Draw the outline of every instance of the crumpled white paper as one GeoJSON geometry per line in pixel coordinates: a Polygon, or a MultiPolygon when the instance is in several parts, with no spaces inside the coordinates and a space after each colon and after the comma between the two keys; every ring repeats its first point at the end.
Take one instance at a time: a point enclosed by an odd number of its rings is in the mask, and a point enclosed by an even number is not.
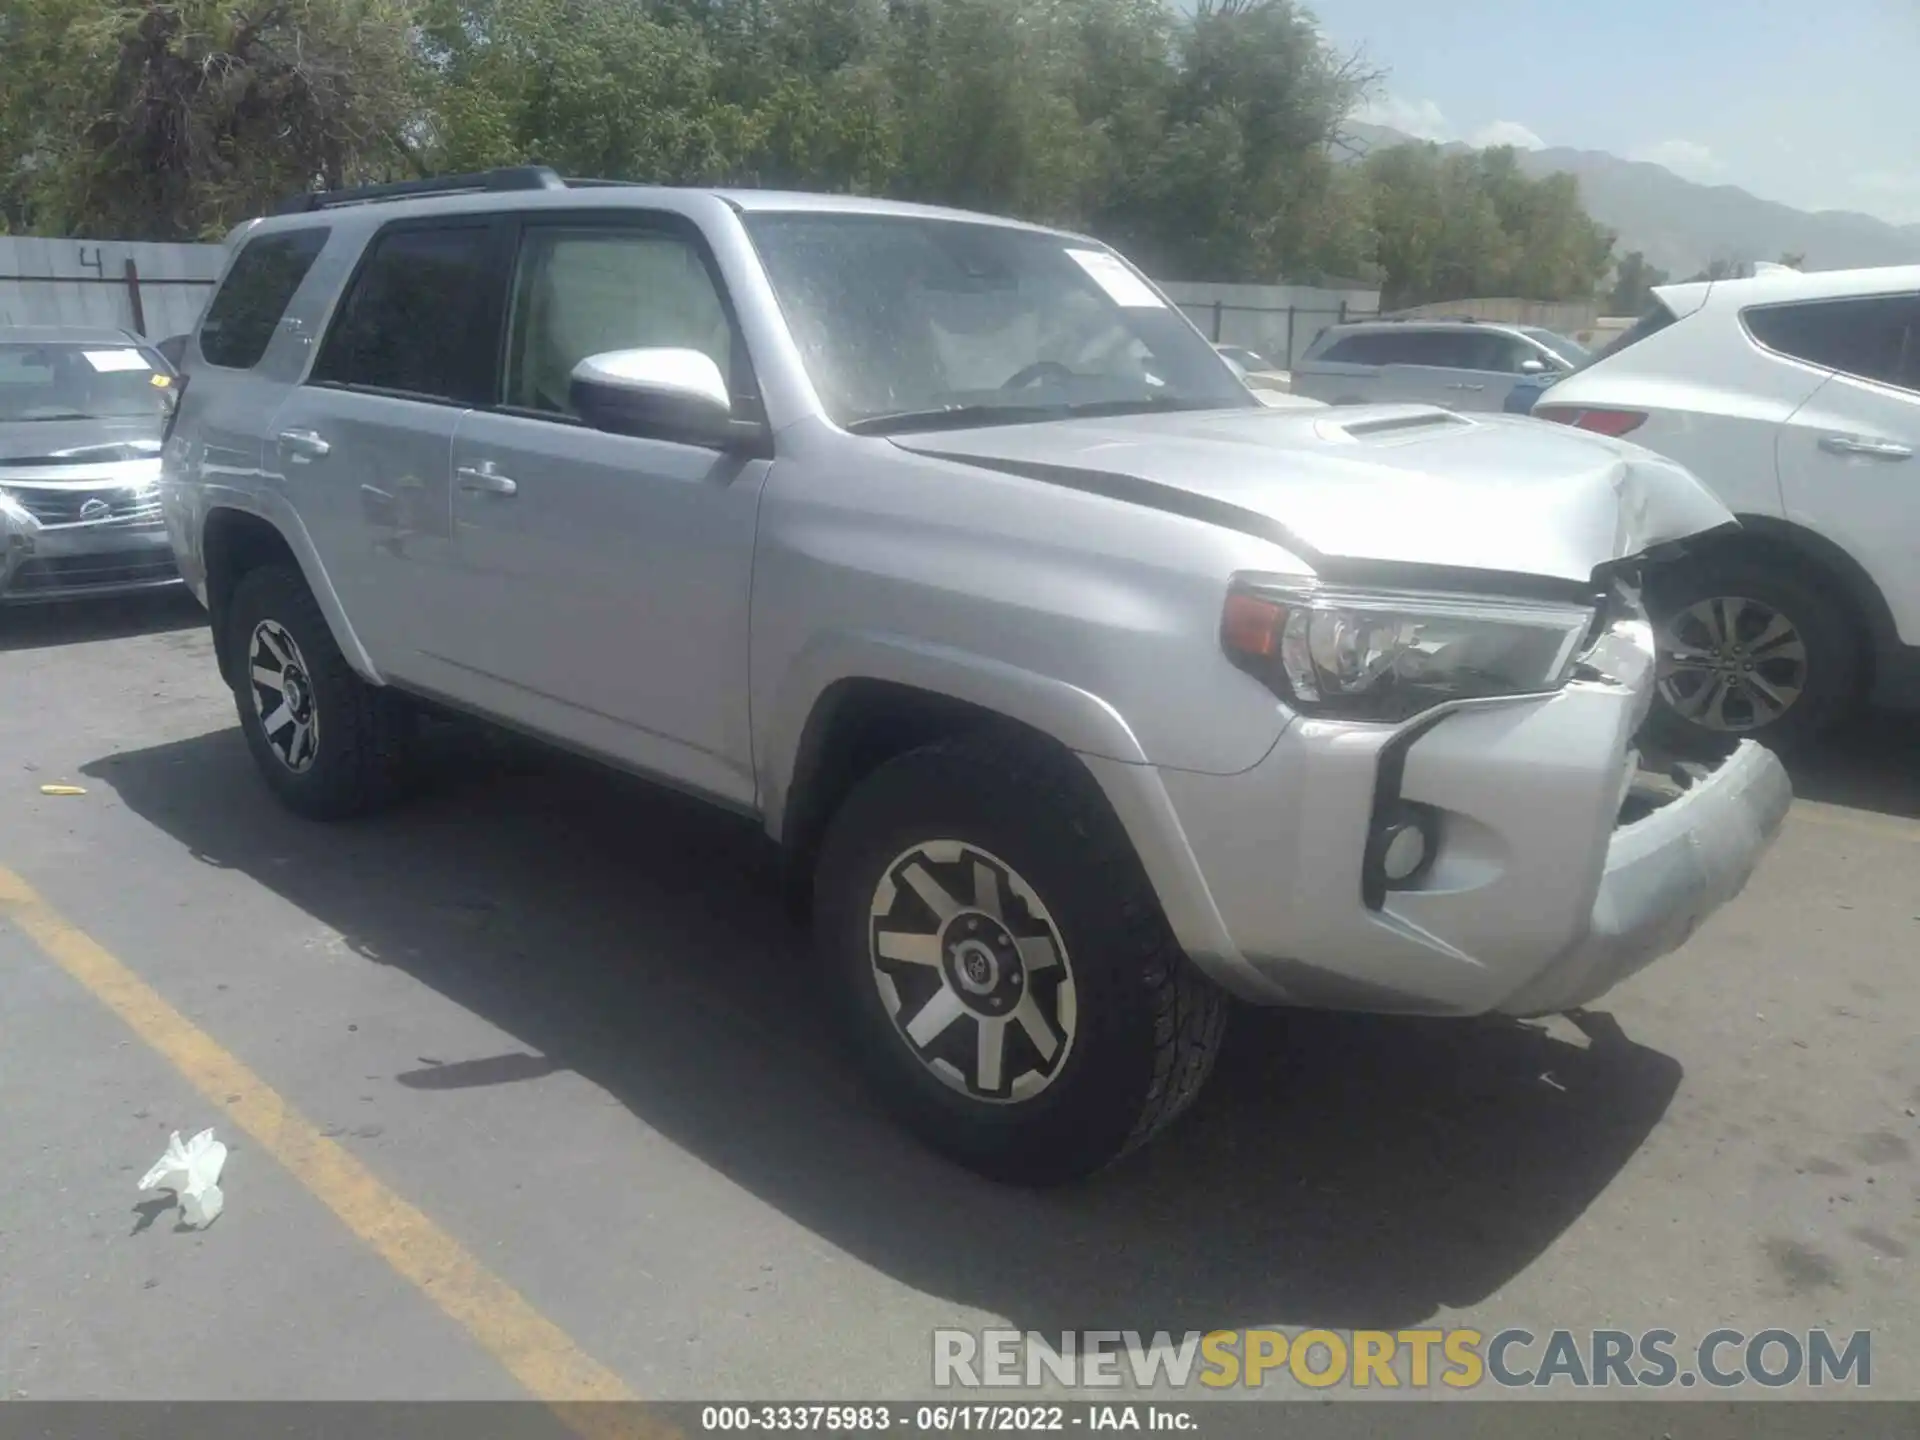
{"type": "Polygon", "coordinates": [[[196,1134],[183,1145],[179,1132],[172,1132],[166,1152],[139,1183],[139,1190],[167,1189],[173,1191],[179,1203],[182,1223],[192,1229],[209,1225],[223,1209],[223,1194],[217,1182],[227,1155],[227,1147],[214,1138],[214,1131],[210,1128],[196,1134]]]}

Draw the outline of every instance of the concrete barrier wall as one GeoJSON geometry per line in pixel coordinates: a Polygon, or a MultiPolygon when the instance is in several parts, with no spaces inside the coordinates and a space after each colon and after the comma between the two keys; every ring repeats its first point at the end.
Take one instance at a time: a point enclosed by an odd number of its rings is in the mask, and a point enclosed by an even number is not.
{"type": "Polygon", "coordinates": [[[1160,282],[1160,287],[1212,340],[1256,350],[1282,368],[1290,368],[1322,329],[1341,320],[1371,318],[1378,310],[1379,290],[1362,286],[1337,288],[1296,285],[1257,285],[1205,282],[1160,282]]]}
{"type": "Polygon", "coordinates": [[[1600,317],[1602,307],[1595,301],[1548,302],[1509,298],[1478,298],[1434,303],[1391,312],[1394,316],[1439,318],[1468,317],[1491,322],[1537,326],[1577,338],[1576,332],[1593,329],[1600,317]]]}
{"type": "Polygon", "coordinates": [[[23,325],[81,325],[125,328],[157,341],[193,328],[210,295],[227,253],[223,245],[171,244],[0,236],[0,327],[23,325]]]}

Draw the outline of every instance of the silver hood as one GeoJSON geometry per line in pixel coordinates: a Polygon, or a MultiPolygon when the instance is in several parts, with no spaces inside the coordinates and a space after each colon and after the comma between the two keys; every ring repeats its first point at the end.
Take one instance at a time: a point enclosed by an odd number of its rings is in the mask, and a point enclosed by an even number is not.
{"type": "Polygon", "coordinates": [[[160,453],[163,421],[156,417],[0,422],[0,468],[42,470],[154,458],[160,453]]]}
{"type": "Polygon", "coordinates": [[[909,451],[1069,485],[1272,535],[1311,563],[1342,561],[1462,568],[1586,583],[1602,567],[1734,522],[1732,514],[1689,471],[1639,446],[1520,416],[1465,416],[1431,406],[1353,406],[1306,412],[1268,409],[1078,419],[896,436],[893,443],[909,451]]]}

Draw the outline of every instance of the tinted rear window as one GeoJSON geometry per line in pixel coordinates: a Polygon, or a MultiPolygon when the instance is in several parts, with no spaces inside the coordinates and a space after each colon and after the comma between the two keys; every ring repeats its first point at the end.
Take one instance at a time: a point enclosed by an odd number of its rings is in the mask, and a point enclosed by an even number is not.
{"type": "Polygon", "coordinates": [[[485,403],[490,397],[494,346],[481,332],[482,317],[492,313],[488,259],[490,223],[483,221],[387,231],[373,240],[334,321],[313,372],[313,380],[470,404],[485,403]]]}
{"type": "Polygon", "coordinates": [[[247,370],[260,362],[287,307],[325,243],[328,230],[317,228],[259,236],[246,244],[210,304],[200,330],[201,351],[210,365],[247,370]]]}
{"type": "Polygon", "coordinates": [[[1331,363],[1374,365],[1392,363],[1398,358],[1395,354],[1393,342],[1397,337],[1379,332],[1363,332],[1334,338],[1314,359],[1331,363]]]}
{"type": "Polygon", "coordinates": [[[1618,353],[1673,324],[1676,318],[1663,302],[1655,300],[1648,312],[1599,352],[1598,358],[1605,358],[1618,353]]]}
{"type": "Polygon", "coordinates": [[[1742,318],[1751,336],[1766,348],[1826,369],[1909,389],[1920,388],[1920,338],[1915,335],[1920,296],[1904,294],[1759,307],[1745,311],[1742,318]]]}

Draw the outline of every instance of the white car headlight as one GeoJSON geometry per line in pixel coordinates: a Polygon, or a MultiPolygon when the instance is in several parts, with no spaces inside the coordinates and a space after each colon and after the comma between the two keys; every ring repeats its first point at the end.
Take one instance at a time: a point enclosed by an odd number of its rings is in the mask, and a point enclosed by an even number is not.
{"type": "Polygon", "coordinates": [[[1302,712],[1394,723],[1453,700],[1549,692],[1565,684],[1596,620],[1596,606],[1467,594],[1338,588],[1307,581],[1235,584],[1223,615],[1222,642],[1229,657],[1302,712]]]}

